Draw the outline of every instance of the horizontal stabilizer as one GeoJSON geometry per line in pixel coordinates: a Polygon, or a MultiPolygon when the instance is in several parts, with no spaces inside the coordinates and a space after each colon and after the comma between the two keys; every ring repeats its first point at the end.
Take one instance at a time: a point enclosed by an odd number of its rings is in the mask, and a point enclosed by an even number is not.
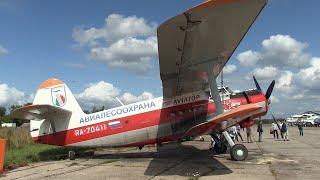
{"type": "Polygon", "coordinates": [[[69,117],[70,119],[72,112],[61,108],[49,105],[29,105],[31,106],[27,106],[20,108],[16,109],[9,115],[13,118],[25,120],[39,120],[50,119],[54,119],[57,117],[64,117],[64,119],[69,117]]]}
{"type": "Polygon", "coordinates": [[[246,105],[241,105],[239,108],[233,109],[229,111],[214,117],[206,122],[205,122],[193,127],[186,132],[184,136],[189,136],[195,134],[203,134],[214,128],[220,123],[224,121],[242,116],[261,109],[262,107],[256,104],[248,104],[246,105]]]}

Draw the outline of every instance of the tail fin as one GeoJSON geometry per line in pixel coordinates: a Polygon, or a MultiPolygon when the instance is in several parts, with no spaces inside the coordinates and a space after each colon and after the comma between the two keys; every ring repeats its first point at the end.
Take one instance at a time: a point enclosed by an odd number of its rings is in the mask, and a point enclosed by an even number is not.
{"type": "Polygon", "coordinates": [[[58,79],[48,79],[41,84],[35,96],[35,98],[33,102],[33,105],[52,105],[72,112],[73,113],[83,113],[83,112],[80,106],[76,100],[74,96],[66,84],[62,81],[58,79]]]}

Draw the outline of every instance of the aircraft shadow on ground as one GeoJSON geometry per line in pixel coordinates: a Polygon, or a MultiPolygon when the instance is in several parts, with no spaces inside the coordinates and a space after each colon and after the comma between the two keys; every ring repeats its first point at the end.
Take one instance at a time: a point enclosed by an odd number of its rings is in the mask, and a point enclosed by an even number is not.
{"type": "Polygon", "coordinates": [[[131,161],[132,159],[147,158],[152,158],[152,159],[145,171],[143,175],[154,176],[167,176],[171,175],[188,176],[190,177],[193,176],[217,175],[228,174],[233,172],[214,157],[214,153],[210,150],[201,150],[193,146],[189,145],[172,145],[168,145],[164,145],[161,147],[157,148],[157,152],[123,152],[105,153],[91,157],[98,159],[127,159],[131,161]]]}
{"type": "Polygon", "coordinates": [[[190,145],[181,145],[174,148],[158,148],[157,156],[152,159],[144,174],[151,176],[159,176],[157,175],[164,176],[172,175],[187,176],[196,176],[215,175],[219,175],[232,173],[232,171],[218,160],[214,157],[214,153],[210,150],[202,150],[190,145]]]}

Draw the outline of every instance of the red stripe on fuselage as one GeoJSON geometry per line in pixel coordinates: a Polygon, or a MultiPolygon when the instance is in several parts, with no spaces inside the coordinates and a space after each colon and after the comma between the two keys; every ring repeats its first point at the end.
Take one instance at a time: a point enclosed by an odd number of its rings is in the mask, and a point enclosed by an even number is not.
{"type": "MultiPolygon", "coordinates": [[[[192,117],[194,112],[186,111],[198,106],[202,104],[208,105],[208,100],[202,100],[195,102],[166,108],[147,112],[125,117],[102,122],[91,125],[84,126],[77,128],[71,129],[37,137],[34,137],[33,140],[42,143],[46,144],[59,145],[61,146],[71,144],[88,140],[102,137],[121,133],[154,126],[170,122],[171,118],[167,118],[174,112],[176,119],[181,120],[187,117],[192,117]],[[116,127],[112,128],[107,124],[114,121],[120,121],[121,125],[120,127],[116,127]],[[95,129],[100,128],[99,132],[95,129]],[[80,131],[83,132],[79,136],[80,131]],[[78,135],[75,135],[77,131],[78,135]],[[95,130],[93,130],[94,126],[95,130]]],[[[208,112],[213,112],[216,110],[211,108],[208,112]]]]}
{"type": "MultiPolygon", "coordinates": [[[[210,114],[215,112],[215,107],[214,103],[210,103],[206,100],[203,100],[195,102],[166,108],[134,115],[112,120],[102,122],[77,128],[67,130],[58,132],[51,134],[34,137],[33,140],[40,143],[47,144],[58,145],[62,146],[76,143],[93,139],[131,131],[143,128],[146,128],[172,122],[188,120],[194,116],[195,113],[197,115],[205,113],[210,114]],[[115,121],[120,121],[121,125],[118,127],[109,127],[108,123],[112,122],[115,121]],[[174,113],[174,119],[170,118],[174,113]],[[201,106],[206,108],[201,110],[201,106]]],[[[247,104],[246,98],[242,97],[224,101],[224,108],[229,110],[230,106],[229,102],[240,102],[240,105],[247,104]]],[[[251,97],[253,98],[251,102],[257,102],[263,99],[259,93],[255,98],[251,97]]],[[[156,142],[156,139],[152,140],[150,139],[145,142],[137,143],[133,144],[144,144],[148,142],[156,142]]],[[[176,137],[178,135],[174,134],[175,135],[168,135],[168,138],[162,138],[165,139],[171,139],[176,137]]]]}

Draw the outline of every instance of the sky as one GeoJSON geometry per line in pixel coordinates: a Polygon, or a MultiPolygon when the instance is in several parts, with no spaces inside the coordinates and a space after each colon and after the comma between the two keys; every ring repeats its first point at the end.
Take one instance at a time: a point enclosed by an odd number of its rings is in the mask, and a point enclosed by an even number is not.
{"type": "MultiPolygon", "coordinates": [[[[92,1],[60,0],[53,1],[31,0],[0,0],[0,106],[7,106],[31,102],[38,87],[45,79],[56,78],[63,80],[73,92],[83,108],[88,109],[95,105],[110,107],[118,105],[115,96],[127,103],[162,96],[161,82],[159,72],[156,31],[157,26],[172,17],[203,1],[197,0],[172,0],[154,1],[140,0],[132,1],[126,0],[112,1],[90,0],[92,1]]],[[[289,0],[269,0],[269,2],[235,52],[225,68],[225,84],[235,90],[244,90],[254,87],[252,75],[256,76],[265,90],[272,79],[276,79],[276,85],[272,98],[271,111],[276,115],[282,117],[310,110],[320,110],[318,103],[320,86],[320,41],[319,28],[320,22],[316,18],[320,16],[318,9],[320,2],[316,0],[289,0]]]]}

